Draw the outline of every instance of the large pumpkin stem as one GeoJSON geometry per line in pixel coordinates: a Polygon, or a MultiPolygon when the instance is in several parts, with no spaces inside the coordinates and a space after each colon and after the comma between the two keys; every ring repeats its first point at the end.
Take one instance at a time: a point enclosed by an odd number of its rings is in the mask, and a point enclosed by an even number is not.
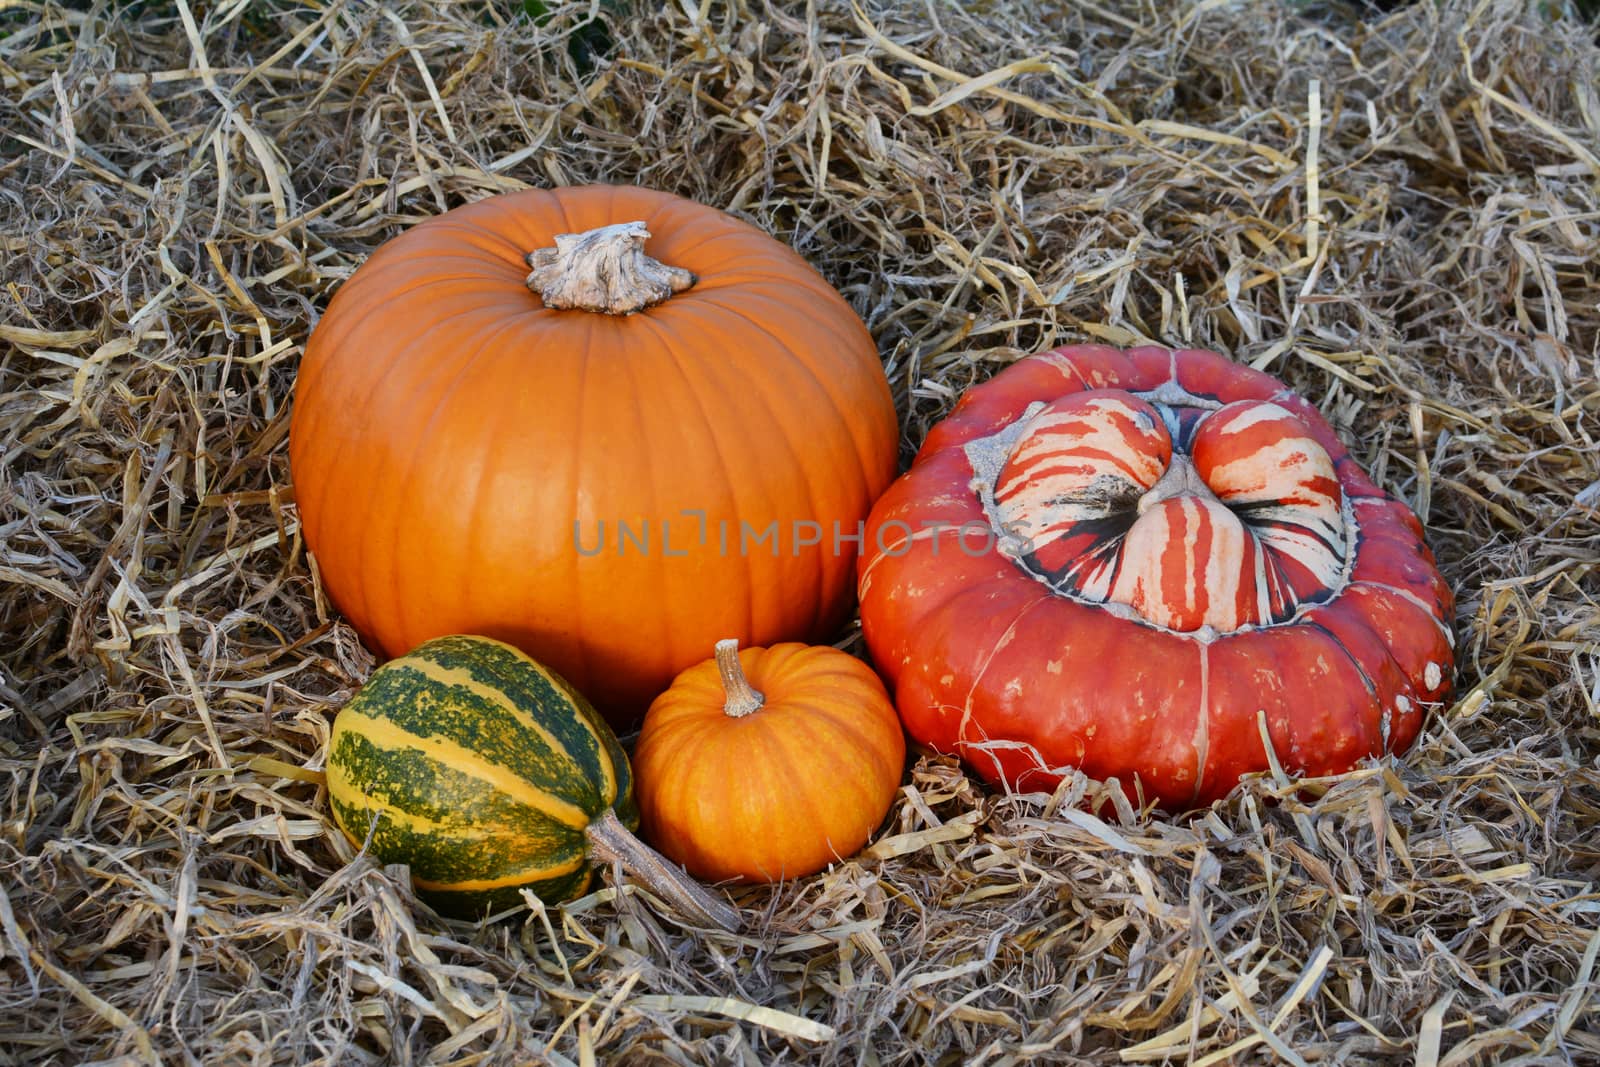
{"type": "Polygon", "coordinates": [[[726,696],[724,711],[729,717],[740,718],[761,709],[765,700],[765,696],[751,685],[742,670],[738,656],[738,641],[734,639],[725,639],[715,643],[714,653],[726,696]]]}
{"type": "Polygon", "coordinates": [[[581,233],[555,235],[555,247],[533,250],[525,259],[532,270],[525,282],[550,309],[578,309],[616,315],[628,315],[661,302],[695,284],[696,275],[682,268],[665,265],[645,254],[644,243],[651,235],[642,220],[605,226],[581,233]]]}
{"type": "Polygon", "coordinates": [[[616,863],[695,922],[714,926],[729,932],[737,931],[741,923],[738,911],[697,884],[658,852],[638,839],[620,821],[613,810],[608,808],[588,826],[586,833],[592,859],[605,863],[616,863]]]}

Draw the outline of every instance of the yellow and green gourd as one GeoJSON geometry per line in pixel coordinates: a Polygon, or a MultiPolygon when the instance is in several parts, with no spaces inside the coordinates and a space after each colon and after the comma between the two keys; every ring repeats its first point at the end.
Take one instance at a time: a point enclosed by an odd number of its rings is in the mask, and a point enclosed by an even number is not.
{"type": "Polygon", "coordinates": [[[378,668],[335,720],[326,764],[332,816],[346,836],[380,862],[408,864],[415,888],[444,914],[476,917],[521,904],[523,888],[552,903],[574,898],[588,889],[594,862],[617,859],[690,914],[728,928],[736,913],[691,884],[628,832],[639,822],[626,753],[599,713],[561,677],[509,645],[483,637],[449,636],[431,640],[378,668]],[[675,877],[683,886],[657,884],[675,877]]]}

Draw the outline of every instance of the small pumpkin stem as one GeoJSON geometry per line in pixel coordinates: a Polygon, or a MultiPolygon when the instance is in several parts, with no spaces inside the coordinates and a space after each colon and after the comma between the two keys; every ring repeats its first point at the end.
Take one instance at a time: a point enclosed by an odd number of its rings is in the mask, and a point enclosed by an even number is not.
{"type": "Polygon", "coordinates": [[[736,932],[741,924],[739,912],[693,881],[657,851],[641,841],[624,826],[613,810],[609,808],[587,826],[586,834],[591,858],[602,863],[615,863],[632,876],[637,878],[694,922],[714,926],[728,932],[736,932]]]}
{"type": "Polygon", "coordinates": [[[742,670],[738,656],[738,641],[734,639],[725,639],[715,643],[714,653],[726,696],[724,711],[730,717],[739,718],[755,712],[763,706],[765,698],[761,692],[752,687],[742,670]]]}
{"type": "Polygon", "coordinates": [[[616,315],[628,315],[654,305],[694,285],[697,279],[691,271],[663,264],[644,253],[644,244],[651,236],[642,220],[599,227],[582,233],[554,235],[555,247],[533,250],[525,259],[532,270],[525,282],[550,309],[578,309],[616,315]]]}
{"type": "Polygon", "coordinates": [[[1172,497],[1184,495],[1216,500],[1216,495],[1201,477],[1191,458],[1185,454],[1174,452],[1167,468],[1157,483],[1138,500],[1136,508],[1137,514],[1142,515],[1152,507],[1172,497]]]}

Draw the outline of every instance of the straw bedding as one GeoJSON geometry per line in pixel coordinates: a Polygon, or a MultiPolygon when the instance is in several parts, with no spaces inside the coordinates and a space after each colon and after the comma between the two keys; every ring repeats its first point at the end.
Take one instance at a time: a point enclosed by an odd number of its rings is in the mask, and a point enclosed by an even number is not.
{"type": "Polygon", "coordinates": [[[471,1064],[1600,1063],[1600,255],[1600,54],[1593,27],[1561,5],[1482,0],[1373,6],[1268,2],[670,3],[618,17],[609,5],[555,4],[539,26],[506,2],[0,2],[0,1059],[17,1063],[471,1064]],[[1416,509],[1458,595],[1459,694],[1407,756],[1309,784],[1264,774],[1210,810],[1185,818],[1084,804],[1101,786],[1071,781],[1053,796],[996,796],[937,758],[917,762],[878,842],[859,858],[797,884],[735,893],[753,921],[741,937],[685,931],[633,886],[481,927],[445,924],[414,902],[404,873],[361,861],[330,826],[318,772],[331,718],[374,664],[321,595],[298,532],[285,443],[297,358],[328,295],[387,236],[452,206],[504,190],[601,180],[653,184],[736,212],[801,250],[853,303],[876,335],[904,420],[906,457],[965,387],[1024,353],[1075,340],[1206,345],[1285,377],[1326,412],[1378,480],[1416,509]]]}

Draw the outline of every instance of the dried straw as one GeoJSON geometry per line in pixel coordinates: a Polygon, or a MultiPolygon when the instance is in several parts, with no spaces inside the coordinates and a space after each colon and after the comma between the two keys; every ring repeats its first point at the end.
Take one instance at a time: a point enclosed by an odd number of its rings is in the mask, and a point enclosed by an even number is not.
{"type": "Polygon", "coordinates": [[[1299,2],[682,3],[607,17],[612,46],[580,67],[588,2],[557,4],[542,28],[493,0],[149,0],[135,4],[0,1],[0,812],[0,1058],[17,1063],[1380,1063],[1600,1063],[1600,271],[1600,47],[1560,4],[1447,0],[1392,11],[1299,2]],[[685,933],[629,886],[480,927],[445,924],[414,902],[404,875],[358,859],[328,821],[318,770],[331,717],[374,662],[329,608],[299,536],[284,446],[297,357],[325,299],[378,243],[419,219],[502,190],[599,180],[645,182],[735,211],[795,246],[850,298],[877,336],[913,448],[965,387],[1025,352],[1079,339],[1208,345],[1284,376],[1326,411],[1379,480],[1418,510],[1459,597],[1460,696],[1405,758],[1298,786],[1263,775],[1211,810],[1180,819],[1083,804],[1103,787],[1075,780],[1050,797],[992,795],[937,758],[917,762],[881,841],[827,874],[735,896],[758,919],[744,936],[685,933]]]}

